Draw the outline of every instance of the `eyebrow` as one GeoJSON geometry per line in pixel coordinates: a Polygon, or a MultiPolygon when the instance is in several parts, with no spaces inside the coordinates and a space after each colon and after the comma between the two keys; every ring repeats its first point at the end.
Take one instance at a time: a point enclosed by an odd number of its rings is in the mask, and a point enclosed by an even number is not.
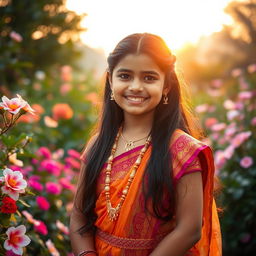
{"type": "MultiPolygon", "coordinates": [[[[160,75],[156,72],[151,70],[147,71],[142,71],[142,73],[146,74],[150,74],[159,76],[160,75]]],[[[133,71],[128,69],[121,68],[117,70],[118,73],[123,72],[133,73],[133,71]]]]}

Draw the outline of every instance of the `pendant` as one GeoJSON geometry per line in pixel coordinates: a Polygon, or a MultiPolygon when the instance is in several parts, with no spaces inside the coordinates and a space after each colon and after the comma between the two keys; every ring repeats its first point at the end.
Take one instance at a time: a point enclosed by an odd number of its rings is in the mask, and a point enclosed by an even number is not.
{"type": "Polygon", "coordinates": [[[112,221],[116,220],[117,216],[118,218],[118,213],[116,208],[111,207],[108,209],[108,213],[109,217],[111,220],[112,221]]]}
{"type": "Polygon", "coordinates": [[[134,142],[132,141],[128,141],[125,145],[125,150],[128,151],[134,148],[135,146],[134,147],[134,142]]]}

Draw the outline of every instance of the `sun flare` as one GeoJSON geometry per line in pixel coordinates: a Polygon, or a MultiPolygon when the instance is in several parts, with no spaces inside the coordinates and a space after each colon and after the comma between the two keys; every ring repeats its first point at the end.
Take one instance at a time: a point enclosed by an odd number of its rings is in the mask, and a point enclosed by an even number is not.
{"type": "Polygon", "coordinates": [[[131,0],[125,3],[121,1],[115,0],[102,1],[98,0],[91,1],[67,0],[67,8],[71,9],[80,14],[87,13],[87,16],[83,19],[82,25],[87,28],[87,31],[81,34],[81,40],[86,44],[94,48],[102,48],[106,55],[112,50],[116,43],[129,34],[137,32],[148,32],[160,35],[167,43],[170,48],[175,51],[179,49],[187,43],[196,43],[200,37],[205,36],[222,29],[223,24],[227,24],[231,23],[231,19],[223,10],[230,0],[218,0],[214,1],[210,0],[192,0],[194,1],[184,0],[177,1],[167,0],[149,1],[143,0],[139,1],[135,0],[131,0]]]}

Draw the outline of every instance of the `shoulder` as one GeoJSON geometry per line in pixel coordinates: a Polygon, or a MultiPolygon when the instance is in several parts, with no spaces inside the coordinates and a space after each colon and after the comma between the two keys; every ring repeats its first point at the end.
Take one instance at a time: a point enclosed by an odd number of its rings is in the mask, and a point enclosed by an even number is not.
{"type": "Polygon", "coordinates": [[[200,141],[180,129],[176,129],[171,139],[170,147],[171,159],[172,157],[173,174],[177,179],[181,177],[188,172],[192,168],[198,170],[204,168],[203,164],[205,158],[213,163],[212,151],[208,145],[200,141]]]}
{"type": "Polygon", "coordinates": [[[90,150],[92,146],[93,146],[97,139],[99,134],[97,133],[92,136],[91,137],[85,145],[80,155],[80,160],[85,163],[86,161],[86,156],[90,150]]]}

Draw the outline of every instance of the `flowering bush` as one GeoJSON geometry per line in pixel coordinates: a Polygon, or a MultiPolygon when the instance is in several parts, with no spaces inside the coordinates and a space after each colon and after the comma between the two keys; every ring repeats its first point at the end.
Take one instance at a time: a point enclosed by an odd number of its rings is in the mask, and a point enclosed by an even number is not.
{"type": "Polygon", "coordinates": [[[255,219],[256,211],[256,194],[255,190],[256,182],[256,163],[255,159],[256,145],[256,90],[255,86],[256,80],[256,64],[251,64],[247,70],[237,69],[230,74],[234,77],[230,79],[222,80],[222,86],[217,88],[211,88],[210,94],[211,98],[208,99],[206,104],[199,105],[196,109],[202,116],[204,120],[204,125],[208,132],[211,141],[209,141],[215,150],[215,161],[217,173],[221,179],[223,185],[223,189],[221,197],[221,203],[224,213],[221,219],[221,223],[223,235],[224,255],[253,255],[256,247],[255,232],[256,223],[255,219]]]}
{"type": "Polygon", "coordinates": [[[14,163],[19,166],[23,166],[23,162],[17,159],[17,153],[24,152],[24,149],[30,140],[29,136],[22,134],[18,137],[7,135],[7,131],[13,127],[18,119],[24,114],[28,112],[34,114],[34,110],[30,106],[19,94],[16,98],[9,99],[5,96],[2,97],[2,102],[0,102],[0,113],[2,117],[0,132],[0,147],[1,151],[0,158],[0,230],[0,252],[3,256],[6,249],[6,255],[10,254],[21,255],[23,254],[23,247],[27,246],[30,242],[30,238],[26,235],[26,227],[23,225],[16,225],[22,222],[18,208],[29,205],[20,198],[25,196],[30,191],[26,191],[27,185],[27,181],[23,178],[23,174],[19,171],[15,171],[10,168],[6,168],[8,163],[14,163]],[[14,224],[17,227],[13,227],[14,224]]]}

